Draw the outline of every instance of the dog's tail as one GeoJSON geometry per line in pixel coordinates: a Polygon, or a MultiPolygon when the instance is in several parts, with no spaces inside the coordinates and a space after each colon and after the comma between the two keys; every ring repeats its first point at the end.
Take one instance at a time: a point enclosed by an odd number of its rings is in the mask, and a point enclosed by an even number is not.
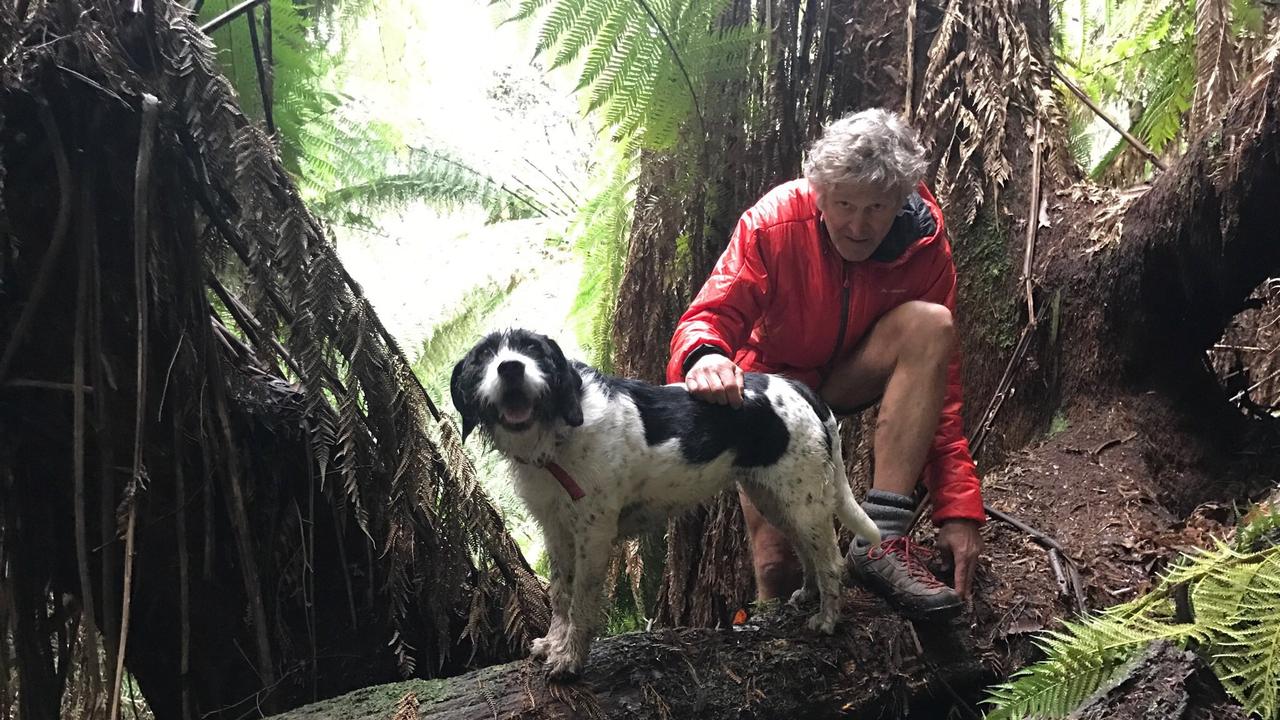
{"type": "Polygon", "coordinates": [[[854,498],[846,473],[840,445],[840,440],[835,423],[834,418],[828,418],[826,431],[831,439],[831,480],[834,484],[836,499],[836,513],[843,525],[870,544],[877,544],[880,540],[880,533],[874,522],[865,512],[854,498]]]}

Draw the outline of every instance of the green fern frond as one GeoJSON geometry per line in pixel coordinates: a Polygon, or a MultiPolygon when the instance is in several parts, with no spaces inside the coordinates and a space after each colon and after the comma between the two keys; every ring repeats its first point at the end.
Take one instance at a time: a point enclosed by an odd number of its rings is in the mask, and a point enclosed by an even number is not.
{"type": "Polygon", "coordinates": [[[601,187],[580,210],[569,230],[576,250],[583,260],[583,271],[577,293],[569,314],[570,322],[591,363],[608,373],[612,367],[612,318],[631,228],[636,178],[632,156],[626,153],[604,166],[608,170],[599,177],[601,187]]]}
{"type": "Polygon", "coordinates": [[[561,37],[573,26],[581,27],[581,23],[585,20],[588,1],[593,3],[592,15],[598,18],[603,12],[602,8],[603,0],[558,0],[542,24],[535,50],[535,56],[541,54],[557,44],[561,37]]]}
{"type": "MultiPolygon", "coordinates": [[[[609,45],[617,33],[617,27],[621,19],[631,16],[625,9],[618,13],[618,4],[623,0],[594,0],[583,9],[580,18],[568,28],[558,53],[552,63],[552,68],[558,68],[576,58],[599,36],[599,45],[609,45]],[[612,26],[613,37],[607,35],[612,26]],[[606,18],[614,18],[606,23],[606,18]]],[[[542,53],[555,43],[553,41],[545,47],[539,42],[538,53],[542,53]]]]}
{"type": "Polygon", "coordinates": [[[1234,544],[1235,549],[1244,552],[1254,552],[1270,546],[1280,544],[1280,507],[1264,502],[1251,509],[1245,516],[1247,520],[1237,534],[1234,544]]]}
{"type": "Polygon", "coordinates": [[[529,19],[551,0],[522,0],[520,6],[515,14],[505,20],[503,24],[521,21],[529,19]]]}
{"type": "Polygon", "coordinates": [[[555,0],[540,25],[537,53],[554,52],[553,67],[567,64],[586,54],[586,59],[580,72],[577,89],[586,95],[586,113],[601,111],[608,134],[634,147],[663,148],[671,146],[681,124],[697,114],[698,96],[716,79],[736,70],[739,77],[746,73],[751,48],[757,44],[762,32],[750,28],[727,36],[715,27],[729,0],[555,0]]]}
{"type": "Polygon", "coordinates": [[[624,38],[638,31],[638,26],[633,20],[633,14],[638,11],[634,3],[624,2],[617,10],[596,36],[595,40],[587,54],[587,59],[580,73],[576,91],[582,90],[595,84],[602,74],[611,64],[614,57],[618,55],[619,49],[627,47],[624,38]]]}
{"type": "Polygon", "coordinates": [[[453,311],[447,318],[433,327],[431,333],[422,343],[418,353],[412,364],[414,372],[434,397],[449,398],[449,381],[453,366],[466,352],[486,322],[519,285],[522,278],[518,275],[513,275],[504,283],[491,283],[472,289],[458,302],[453,311]]]}
{"type": "Polygon", "coordinates": [[[1280,712],[1280,554],[1271,551],[1261,562],[1236,565],[1228,574],[1203,581],[1194,593],[1196,621],[1207,628],[1210,663],[1227,692],[1241,703],[1247,713],[1274,719],[1280,712]]]}
{"type": "MultiPolygon", "coordinates": [[[[987,718],[1064,718],[1107,683],[1142,648],[1161,639],[1198,650],[1227,690],[1249,712],[1265,718],[1280,718],[1280,547],[1270,543],[1255,551],[1237,542],[1236,546],[1218,540],[1213,549],[1196,551],[1183,557],[1148,595],[1077,623],[1065,623],[1062,630],[1048,633],[1038,642],[1046,657],[992,690],[987,701],[993,708],[987,718]],[[1188,588],[1193,617],[1191,622],[1176,621],[1174,596],[1179,588],[1188,588]]],[[[1244,526],[1238,536],[1255,541],[1280,523],[1269,511],[1244,526]]]]}

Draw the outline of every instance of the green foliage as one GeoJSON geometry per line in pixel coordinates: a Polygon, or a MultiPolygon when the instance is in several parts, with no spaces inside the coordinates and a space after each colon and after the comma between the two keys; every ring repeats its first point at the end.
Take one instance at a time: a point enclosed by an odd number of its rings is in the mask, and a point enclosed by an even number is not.
{"type": "MultiPolygon", "coordinates": [[[[699,99],[710,84],[741,75],[748,62],[749,51],[762,37],[758,29],[748,26],[719,30],[715,23],[728,4],[728,0],[556,0],[541,20],[536,53],[554,53],[550,67],[561,67],[584,57],[579,75],[578,89],[587,97],[587,113],[598,112],[615,139],[631,148],[668,149],[674,146],[680,128],[693,117],[702,123],[699,99]]],[[[526,0],[512,19],[530,18],[544,3],[535,0],[526,0]]]]}
{"type": "Polygon", "coordinates": [[[1057,435],[1065,431],[1069,428],[1069,421],[1064,417],[1060,411],[1053,416],[1048,433],[1050,437],[1057,435]]]}
{"type": "MultiPolygon", "coordinates": [[[[362,116],[357,100],[332,91],[330,80],[341,58],[341,39],[347,35],[339,29],[353,25],[372,3],[332,1],[302,10],[290,0],[271,0],[273,97],[272,109],[282,160],[314,210],[332,222],[371,228],[371,216],[380,210],[399,209],[418,201],[449,211],[465,205],[479,205],[488,213],[489,221],[545,215],[544,204],[518,194],[441,150],[407,150],[398,134],[389,124],[362,116]]],[[[213,34],[225,71],[237,89],[247,115],[266,120],[246,17],[241,17],[213,34]]],[[[214,0],[203,7],[202,23],[231,7],[233,0],[214,0]]]]}
{"type": "Polygon", "coordinates": [[[458,302],[449,317],[435,326],[429,336],[423,341],[418,354],[413,363],[413,369],[432,397],[449,399],[449,381],[454,365],[474,343],[491,316],[519,285],[521,279],[518,275],[510,278],[505,284],[493,283],[474,288],[458,302]]]}
{"type": "MultiPolygon", "coordinates": [[[[1115,0],[1070,2],[1059,2],[1060,17],[1073,10],[1082,30],[1074,35],[1056,34],[1058,54],[1069,61],[1060,67],[1091,97],[1122,123],[1127,114],[1130,119],[1128,130],[1159,155],[1173,142],[1182,140],[1182,130],[1195,93],[1194,5],[1180,0],[1115,0]]],[[[1084,164],[1089,167],[1092,157],[1092,139],[1088,131],[1096,121],[1091,112],[1064,92],[1072,106],[1072,150],[1075,157],[1090,156],[1084,164]]],[[[1119,159],[1129,146],[1117,136],[1090,170],[1095,180],[1114,173],[1119,159]]]]}
{"type": "MultiPolygon", "coordinates": [[[[338,187],[327,191],[317,188],[319,194],[312,207],[330,219],[342,219],[349,224],[372,226],[370,215],[379,210],[402,209],[416,203],[424,203],[440,211],[456,211],[466,206],[479,205],[488,213],[487,222],[543,216],[546,212],[539,200],[525,197],[442,151],[411,151],[404,162],[387,164],[384,168],[370,167],[342,176],[350,184],[330,183],[329,187],[338,187]]],[[[355,142],[346,148],[359,147],[355,142]]]]}
{"type": "Polygon", "coordinates": [[[1047,658],[1017,673],[1010,681],[993,688],[987,701],[993,708],[988,720],[1011,718],[1064,718],[1111,680],[1153,642],[1167,640],[1198,652],[1218,677],[1229,694],[1249,713],[1265,718],[1280,718],[1280,547],[1273,542],[1280,527],[1280,514],[1268,509],[1242,526],[1234,543],[1219,542],[1213,550],[1203,550],[1184,556],[1148,595],[1047,634],[1039,643],[1047,658]],[[1193,614],[1189,621],[1180,622],[1176,613],[1178,593],[1186,593],[1193,614]]]}
{"type": "Polygon", "coordinates": [[[612,319],[625,259],[625,253],[632,223],[636,177],[633,159],[623,154],[604,166],[599,188],[588,202],[581,207],[569,231],[576,239],[575,248],[583,258],[583,275],[570,315],[572,325],[591,363],[606,372],[611,372],[613,351],[612,319]]]}

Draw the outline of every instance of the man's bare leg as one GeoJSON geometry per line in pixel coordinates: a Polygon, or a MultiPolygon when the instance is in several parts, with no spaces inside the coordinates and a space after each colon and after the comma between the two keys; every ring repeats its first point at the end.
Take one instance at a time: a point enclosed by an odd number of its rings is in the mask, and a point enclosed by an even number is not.
{"type": "Polygon", "coordinates": [[[880,528],[883,540],[875,547],[856,541],[850,547],[848,561],[856,576],[868,587],[912,615],[930,619],[950,616],[963,606],[959,595],[931,574],[923,561],[924,552],[907,537],[916,502],[912,497],[935,436],[946,391],[948,365],[956,343],[950,312],[944,306],[911,301],[886,314],[848,360],[837,366],[819,392],[835,408],[857,407],[873,402],[882,391],[874,445],[876,459],[871,488],[861,506],[880,528]]]}
{"type": "Polygon", "coordinates": [[[820,396],[836,409],[860,407],[881,399],[874,442],[876,460],[872,488],[908,496],[914,492],[935,436],[946,391],[948,364],[957,342],[950,311],[945,306],[913,300],[900,306],[882,317],[848,359],[836,365],[820,390],[820,396]]]}
{"type": "MultiPolygon", "coordinates": [[[[836,409],[860,407],[881,399],[881,406],[875,439],[876,459],[872,488],[905,496],[912,495],[935,435],[946,388],[946,369],[956,341],[950,312],[941,305],[915,301],[904,304],[884,315],[849,357],[837,365],[819,392],[825,401],[836,409]]],[[[801,585],[802,573],[794,553],[783,533],[768,523],[744,495],[740,495],[752,552],[758,599],[786,598],[801,585]]]]}
{"type": "Polygon", "coordinates": [[[752,560],[758,600],[765,601],[777,598],[786,599],[802,585],[803,577],[801,565],[787,537],[777,528],[768,522],[745,494],[739,490],[739,497],[745,520],[752,554],[752,560]]]}

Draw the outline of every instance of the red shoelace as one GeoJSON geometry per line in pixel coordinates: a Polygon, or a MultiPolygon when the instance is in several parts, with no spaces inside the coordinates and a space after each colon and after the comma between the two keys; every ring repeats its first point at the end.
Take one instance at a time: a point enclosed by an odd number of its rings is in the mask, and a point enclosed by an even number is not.
{"type": "Polygon", "coordinates": [[[930,572],[925,563],[934,553],[913,542],[907,536],[898,536],[880,543],[870,548],[867,555],[868,559],[875,560],[890,554],[898,556],[906,567],[909,574],[915,579],[931,588],[946,587],[946,585],[930,572]]]}

